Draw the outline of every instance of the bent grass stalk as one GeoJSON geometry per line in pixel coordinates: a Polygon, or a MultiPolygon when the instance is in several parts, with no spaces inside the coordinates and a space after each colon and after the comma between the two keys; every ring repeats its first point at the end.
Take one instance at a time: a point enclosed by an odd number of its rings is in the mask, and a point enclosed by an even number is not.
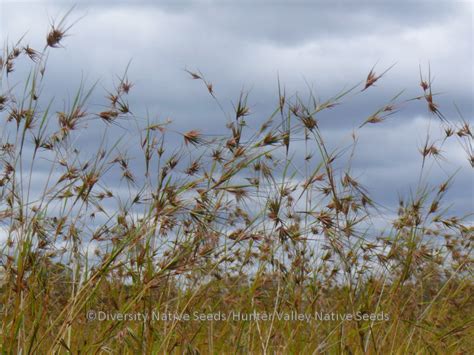
{"type": "Polygon", "coordinates": [[[21,41],[5,48],[0,60],[0,118],[4,120],[0,148],[0,218],[6,239],[2,249],[2,282],[0,296],[2,307],[1,349],[5,352],[97,352],[122,350],[127,353],[193,352],[336,353],[414,353],[421,352],[468,353],[473,322],[465,317],[472,311],[472,215],[454,217],[446,206],[446,193],[455,182],[454,173],[438,186],[429,184],[433,167],[442,167],[449,162],[443,155],[448,144],[459,143],[472,166],[472,128],[456,107],[461,122],[451,123],[435,101],[430,67],[426,79],[420,71],[421,96],[406,99],[401,90],[387,103],[378,107],[354,129],[350,146],[331,149],[323,129],[324,113],[335,112],[344,101],[372,93],[391,67],[376,75],[373,67],[365,80],[322,102],[310,90],[308,97],[288,94],[279,78],[275,108],[261,123],[254,119],[250,94],[242,91],[228,113],[213,85],[201,71],[185,71],[194,79],[205,83],[205,89],[227,121],[228,133],[212,135],[199,128],[175,132],[171,122],[140,116],[127,100],[135,86],[125,70],[113,89],[106,91],[105,104],[97,113],[89,103],[98,86],[81,83],[69,107],[59,108],[55,100],[44,99],[48,53],[61,47],[69,29],[67,13],[48,33],[43,51],[37,51],[21,41]],[[401,197],[395,218],[382,212],[392,210],[375,202],[354,172],[359,132],[384,123],[405,106],[425,101],[430,120],[425,143],[419,150],[421,165],[413,195],[401,197]],[[152,322],[87,321],[87,310],[126,314],[167,312],[181,316],[190,313],[264,312],[274,316],[269,322],[262,321],[152,322]],[[303,314],[390,314],[388,321],[368,319],[298,322],[284,322],[275,315],[292,312],[303,314]],[[27,78],[17,77],[16,69],[23,57],[32,67],[27,78]],[[98,146],[84,145],[83,138],[93,130],[102,134],[98,146]],[[23,92],[10,83],[24,80],[23,92]],[[385,227],[382,231],[374,221],[382,217],[385,227]],[[443,136],[435,136],[438,127],[443,136]]]}

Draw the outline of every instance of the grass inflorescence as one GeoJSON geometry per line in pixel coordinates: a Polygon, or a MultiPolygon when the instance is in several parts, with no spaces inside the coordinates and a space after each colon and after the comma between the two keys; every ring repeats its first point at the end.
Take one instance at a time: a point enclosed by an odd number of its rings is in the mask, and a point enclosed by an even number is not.
{"type": "MultiPolygon", "coordinates": [[[[42,52],[20,42],[6,47],[0,59],[0,111],[3,127],[0,145],[0,218],[2,229],[0,302],[2,309],[1,348],[4,353],[117,353],[378,353],[468,353],[472,346],[473,309],[472,260],[473,228],[468,216],[450,215],[444,195],[455,182],[452,176],[435,187],[426,183],[427,163],[446,164],[443,151],[447,141],[458,141],[473,166],[473,130],[464,118],[459,125],[448,121],[435,101],[431,76],[420,76],[421,96],[402,100],[400,94],[377,109],[354,132],[351,147],[335,150],[328,147],[321,125],[325,111],[333,110],[348,97],[370,94],[387,71],[377,75],[373,67],[365,82],[324,101],[287,94],[280,84],[274,110],[260,127],[252,127],[248,93],[240,94],[227,116],[228,134],[212,135],[196,128],[177,133],[170,122],[136,116],[127,99],[135,87],[125,73],[107,94],[100,110],[92,110],[88,100],[95,88],[80,87],[70,104],[59,111],[41,97],[48,52],[62,46],[69,29],[66,17],[52,25],[42,52]],[[420,165],[419,182],[410,196],[402,196],[394,218],[384,217],[387,227],[382,230],[373,222],[384,214],[351,168],[360,131],[380,123],[406,105],[424,99],[433,122],[445,133],[441,140],[427,134],[425,144],[419,149],[420,165]],[[104,128],[104,139],[84,153],[75,140],[93,124],[104,128]],[[15,63],[23,58],[31,63],[30,75],[23,79],[23,93],[8,86],[15,74],[15,63]],[[106,134],[128,122],[138,129],[115,141],[106,134]],[[311,315],[309,320],[285,319],[285,315],[311,315]],[[119,314],[130,319],[116,320],[119,314]],[[353,319],[340,319],[351,314],[353,319]]],[[[192,79],[200,80],[222,111],[214,86],[202,73],[186,70],[192,79]]]]}

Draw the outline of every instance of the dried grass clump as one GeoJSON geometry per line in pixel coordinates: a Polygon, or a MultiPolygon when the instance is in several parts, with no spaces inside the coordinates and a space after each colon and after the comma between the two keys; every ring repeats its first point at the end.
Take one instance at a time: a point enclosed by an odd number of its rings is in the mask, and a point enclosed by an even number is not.
{"type": "MultiPolygon", "coordinates": [[[[0,219],[5,240],[2,246],[0,296],[2,311],[1,350],[6,353],[97,352],[156,353],[180,352],[259,353],[419,353],[423,352],[468,353],[471,348],[472,321],[466,317],[474,311],[472,299],[472,216],[451,216],[445,196],[455,180],[451,177],[437,186],[425,185],[429,163],[444,164],[443,150],[448,140],[458,140],[473,166],[472,129],[466,119],[454,125],[443,116],[432,92],[430,75],[421,81],[423,96],[402,101],[400,93],[364,121],[358,130],[370,128],[364,124],[380,124],[410,101],[426,100],[429,112],[441,119],[442,139],[428,135],[421,150],[420,179],[411,196],[401,197],[396,218],[384,220],[389,227],[381,232],[373,222],[383,214],[351,167],[357,141],[355,130],[349,158],[344,149],[330,150],[320,126],[324,119],[320,112],[336,109],[348,95],[367,95],[388,70],[377,76],[373,68],[364,83],[325,101],[290,96],[280,87],[274,111],[257,130],[245,121],[253,114],[247,93],[241,93],[228,118],[228,134],[214,136],[193,128],[184,133],[172,131],[170,122],[140,118],[129,108],[128,97],[134,87],[125,73],[106,97],[106,107],[95,113],[87,103],[93,90],[80,87],[70,106],[57,111],[40,97],[48,51],[60,46],[69,29],[66,15],[57,25],[52,24],[43,52],[19,42],[0,57],[0,116],[4,124],[0,145],[0,219]],[[90,310],[118,313],[163,314],[251,312],[317,314],[388,314],[386,321],[362,319],[351,321],[328,320],[259,322],[226,320],[214,321],[91,321],[86,318],[90,310]],[[5,77],[13,74],[16,61],[23,56],[31,62],[32,71],[23,94],[9,87],[5,77]],[[104,129],[104,140],[86,148],[76,141],[92,127],[104,129]],[[112,130],[123,130],[124,139],[117,139],[112,130]],[[46,171],[46,179],[40,180],[38,172],[46,171]]],[[[204,82],[207,91],[225,113],[214,88],[201,72],[188,72],[192,78],[204,82]]]]}

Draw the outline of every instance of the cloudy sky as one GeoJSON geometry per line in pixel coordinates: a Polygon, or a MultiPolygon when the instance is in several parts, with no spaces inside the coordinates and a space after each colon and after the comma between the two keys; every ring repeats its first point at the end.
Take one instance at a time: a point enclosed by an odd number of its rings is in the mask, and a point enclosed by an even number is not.
{"type": "MultiPolygon", "coordinates": [[[[110,88],[112,80],[123,72],[130,60],[129,78],[135,83],[131,101],[136,113],[144,115],[147,111],[161,118],[172,117],[176,129],[198,128],[207,133],[218,133],[225,129],[226,119],[201,85],[191,79],[184,69],[199,70],[213,83],[216,94],[226,109],[230,110],[242,89],[250,91],[249,101],[255,120],[271,113],[277,100],[277,77],[289,92],[298,92],[305,96],[311,87],[319,98],[327,98],[364,80],[372,66],[378,72],[396,64],[367,94],[351,98],[330,115],[320,118],[320,124],[332,147],[344,146],[352,133],[368,116],[402,90],[405,98],[421,95],[419,71],[427,72],[429,65],[434,78],[433,86],[441,109],[449,120],[460,121],[453,104],[458,105],[466,120],[473,120],[473,6],[469,1],[263,1],[75,1],[4,1],[0,3],[0,40],[10,42],[26,33],[25,38],[32,46],[42,48],[49,24],[67,11],[73,4],[78,4],[70,17],[71,21],[78,19],[61,49],[50,52],[48,95],[54,97],[72,96],[83,76],[89,84],[99,79],[99,88],[91,97],[91,104],[99,107],[104,101],[104,88],[110,88]]],[[[423,102],[415,102],[406,105],[401,112],[379,126],[367,126],[358,132],[360,139],[354,168],[358,176],[377,200],[389,206],[395,206],[399,194],[405,194],[416,185],[421,159],[418,150],[424,142],[430,116],[423,102]]],[[[443,170],[433,165],[432,183],[440,183],[459,168],[455,186],[447,199],[453,203],[453,212],[473,212],[473,172],[462,149],[454,141],[442,151],[447,160],[443,170]]],[[[439,133],[432,125],[433,135],[439,133]]]]}

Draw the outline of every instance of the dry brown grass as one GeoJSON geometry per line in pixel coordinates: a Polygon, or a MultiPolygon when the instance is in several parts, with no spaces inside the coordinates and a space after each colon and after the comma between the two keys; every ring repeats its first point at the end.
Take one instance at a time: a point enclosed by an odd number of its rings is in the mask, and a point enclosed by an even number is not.
{"type": "MultiPolygon", "coordinates": [[[[437,186],[423,185],[426,162],[436,158],[441,165],[443,148],[447,140],[458,140],[473,165],[472,130],[467,120],[457,125],[447,122],[433,98],[431,77],[421,78],[422,98],[444,129],[445,139],[435,141],[428,135],[421,152],[420,183],[413,194],[400,201],[397,218],[390,222],[392,228],[381,233],[370,222],[379,212],[368,191],[351,172],[351,159],[328,148],[319,125],[321,112],[333,109],[349,95],[368,95],[381,76],[371,70],[365,83],[323,102],[288,95],[281,89],[274,112],[257,131],[245,121],[251,113],[245,93],[241,93],[228,124],[229,135],[211,136],[194,129],[184,133],[174,132],[169,122],[147,120],[133,115],[127,99],[134,86],[125,73],[113,90],[107,93],[107,107],[99,112],[92,112],[87,101],[93,89],[80,88],[70,106],[58,113],[39,97],[48,51],[60,46],[69,28],[65,17],[48,32],[45,49],[41,52],[20,43],[8,48],[0,59],[0,111],[5,127],[1,142],[0,218],[7,237],[2,249],[2,281],[0,299],[2,307],[1,350],[6,353],[170,353],[439,353],[466,354],[473,348],[472,253],[473,229],[464,216],[450,216],[443,197],[454,182],[451,178],[437,186]],[[128,134],[124,139],[143,155],[132,160],[122,141],[97,143],[95,154],[82,154],[74,139],[92,122],[100,122],[106,130],[123,122],[136,122],[139,131],[128,134]],[[161,313],[180,318],[189,313],[192,321],[115,320],[93,321],[86,319],[90,311],[131,315],[161,313]],[[230,312],[276,314],[312,314],[310,322],[280,319],[251,321],[229,319],[230,312]],[[31,75],[25,79],[23,97],[7,85],[6,77],[15,75],[15,62],[24,56],[31,61],[31,75]],[[50,171],[42,189],[33,189],[32,174],[40,167],[50,171]],[[195,313],[226,315],[227,319],[210,321],[194,320],[195,313]],[[356,320],[322,320],[314,315],[358,315],[356,320]],[[299,162],[294,154],[296,145],[304,144],[304,156],[299,162]],[[119,176],[128,193],[109,183],[119,176]],[[389,319],[369,319],[369,314],[386,314],[389,319]],[[177,150],[167,142],[180,140],[177,150]]],[[[370,129],[366,124],[379,124],[412,100],[401,100],[399,96],[374,111],[359,129],[370,129]]],[[[213,86],[201,72],[188,72],[193,79],[200,80],[222,110],[213,86]]]]}

